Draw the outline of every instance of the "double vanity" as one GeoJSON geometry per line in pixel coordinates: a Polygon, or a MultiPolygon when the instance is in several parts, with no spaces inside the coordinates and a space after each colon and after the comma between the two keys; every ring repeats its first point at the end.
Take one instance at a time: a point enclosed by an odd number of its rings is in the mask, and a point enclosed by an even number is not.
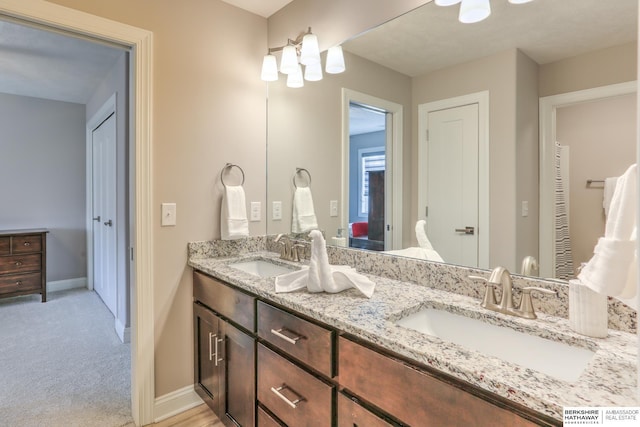
{"type": "Polygon", "coordinates": [[[275,293],[275,276],[300,269],[302,263],[282,260],[271,237],[257,237],[244,242],[201,242],[189,244],[189,264],[194,270],[195,389],[227,425],[291,426],[498,425],[520,426],[562,425],[562,407],[605,406],[638,406],[636,383],[636,357],[635,314],[616,303],[610,307],[611,328],[606,339],[589,338],[570,331],[566,317],[566,290],[561,283],[514,278],[514,293],[519,299],[521,287],[533,285],[559,294],[533,296],[538,319],[520,318],[480,308],[484,287],[467,276],[487,274],[476,270],[341,248],[329,248],[330,264],[351,264],[377,284],[370,300],[354,289],[335,294],[305,292],[275,293]]]}

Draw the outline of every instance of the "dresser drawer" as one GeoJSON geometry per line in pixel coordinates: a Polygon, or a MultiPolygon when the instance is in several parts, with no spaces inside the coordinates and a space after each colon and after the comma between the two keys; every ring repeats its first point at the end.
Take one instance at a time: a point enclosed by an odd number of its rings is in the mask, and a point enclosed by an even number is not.
{"type": "Polygon", "coordinates": [[[42,248],[42,244],[41,235],[19,235],[12,238],[12,254],[27,253],[40,252],[42,248]]]}
{"type": "Polygon", "coordinates": [[[194,298],[218,313],[224,316],[250,331],[255,332],[255,297],[233,288],[218,281],[202,273],[195,271],[193,277],[193,290],[194,298]]]}
{"type": "Polygon", "coordinates": [[[399,360],[391,358],[340,336],[339,345],[339,376],[341,386],[371,403],[403,422],[413,426],[430,425],[447,425],[451,424],[463,426],[469,425],[493,427],[498,425],[513,426],[531,426],[538,425],[519,416],[513,412],[503,409],[462,389],[406,364],[399,360]]]}
{"type": "Polygon", "coordinates": [[[397,424],[392,424],[379,417],[341,393],[339,393],[338,400],[338,427],[365,427],[393,427],[397,424]]]}
{"type": "Polygon", "coordinates": [[[40,273],[32,273],[28,274],[5,276],[0,277],[0,295],[9,293],[36,290],[40,289],[42,282],[40,273]]]}
{"type": "Polygon", "coordinates": [[[0,274],[18,273],[32,271],[39,271],[41,268],[41,254],[33,254],[31,255],[19,255],[0,257],[0,274]]]}
{"type": "Polygon", "coordinates": [[[332,331],[260,301],[257,306],[258,326],[258,336],[269,342],[319,372],[331,378],[334,372],[332,363],[333,345],[333,335],[332,331]]]}
{"type": "Polygon", "coordinates": [[[5,237],[0,237],[0,255],[9,255],[10,253],[10,247],[11,249],[10,242],[11,238],[7,236],[5,237]]]}
{"type": "Polygon", "coordinates": [[[326,427],[332,425],[332,406],[333,386],[327,384],[260,344],[258,348],[258,378],[257,393],[259,401],[288,426],[326,427]]]}

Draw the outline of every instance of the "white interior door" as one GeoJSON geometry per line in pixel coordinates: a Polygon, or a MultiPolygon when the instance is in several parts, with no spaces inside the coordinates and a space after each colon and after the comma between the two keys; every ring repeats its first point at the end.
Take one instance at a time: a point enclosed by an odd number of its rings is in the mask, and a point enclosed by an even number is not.
{"type": "Polygon", "coordinates": [[[93,278],[94,288],[111,312],[116,314],[117,285],[116,277],[116,257],[117,253],[115,220],[116,216],[116,124],[115,113],[111,115],[95,128],[92,133],[92,143],[93,222],[93,278]]]}
{"type": "Polygon", "coordinates": [[[428,138],[427,143],[426,230],[433,247],[441,255],[445,262],[468,266],[478,266],[478,142],[479,138],[478,115],[478,103],[458,107],[429,112],[427,119],[428,138]]]}

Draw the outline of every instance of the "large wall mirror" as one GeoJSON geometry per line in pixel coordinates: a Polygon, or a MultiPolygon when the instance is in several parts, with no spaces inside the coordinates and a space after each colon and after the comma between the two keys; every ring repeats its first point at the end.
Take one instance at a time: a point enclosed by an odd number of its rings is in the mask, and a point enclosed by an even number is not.
{"type": "MultiPolygon", "coordinates": [[[[295,89],[286,87],[285,78],[268,84],[267,184],[267,233],[292,233],[293,194],[297,186],[310,186],[318,227],[325,232],[328,244],[349,245],[367,250],[382,250],[455,264],[487,268],[500,265],[520,274],[523,260],[530,256],[539,260],[548,250],[541,228],[558,226],[539,213],[541,201],[550,196],[541,181],[540,171],[558,170],[567,194],[566,207],[574,258],[571,270],[587,260],[598,236],[604,233],[603,189],[600,180],[621,175],[636,157],[636,106],[635,95],[638,5],[636,0],[538,0],[517,6],[504,0],[491,0],[492,16],[477,24],[463,24],[457,21],[457,7],[440,7],[431,2],[343,43],[347,71],[295,89]],[[627,83],[627,90],[602,93],[603,101],[561,102],[552,119],[561,169],[541,162],[555,162],[556,156],[541,155],[539,100],[553,96],[627,83]],[[415,229],[420,220],[432,251],[424,255],[422,237],[415,229]]],[[[544,258],[529,274],[552,278],[569,278],[556,272],[556,255],[544,258]]]]}

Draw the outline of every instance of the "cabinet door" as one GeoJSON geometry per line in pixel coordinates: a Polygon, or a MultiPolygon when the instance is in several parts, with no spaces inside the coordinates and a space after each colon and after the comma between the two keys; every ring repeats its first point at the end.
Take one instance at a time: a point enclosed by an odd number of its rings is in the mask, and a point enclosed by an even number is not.
{"type": "Polygon", "coordinates": [[[224,374],[221,355],[223,339],[221,337],[222,332],[221,327],[222,321],[210,311],[198,304],[194,303],[194,342],[196,347],[194,350],[194,369],[196,388],[202,390],[205,395],[199,393],[211,409],[215,412],[218,417],[222,417],[222,390],[224,390],[224,374]]]}
{"type": "Polygon", "coordinates": [[[224,341],[224,358],[223,365],[225,369],[226,384],[227,386],[225,398],[225,414],[239,425],[245,427],[251,427],[255,425],[255,340],[229,323],[224,323],[225,336],[224,341]]]}
{"type": "Polygon", "coordinates": [[[394,427],[395,425],[382,419],[343,394],[340,392],[338,399],[338,427],[394,427]]]}

